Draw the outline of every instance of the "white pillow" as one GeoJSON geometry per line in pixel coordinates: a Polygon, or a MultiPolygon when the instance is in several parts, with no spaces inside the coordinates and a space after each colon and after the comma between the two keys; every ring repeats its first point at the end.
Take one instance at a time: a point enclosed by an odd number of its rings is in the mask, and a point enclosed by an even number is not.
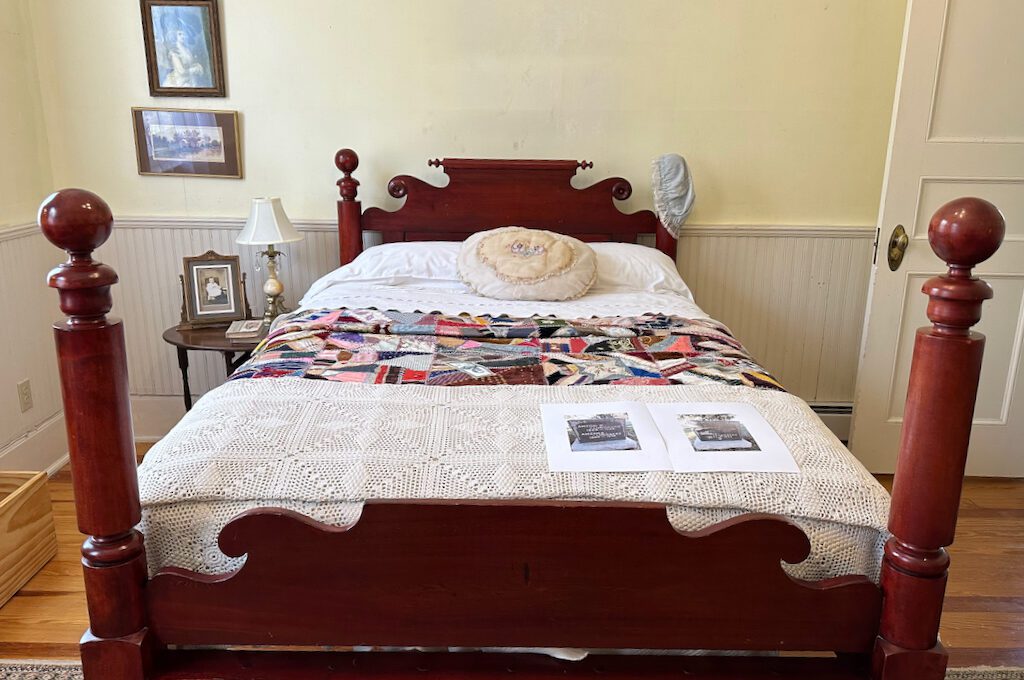
{"type": "Polygon", "coordinates": [[[673,292],[691,299],[692,294],[679,273],[676,263],[669,257],[655,248],[632,243],[604,242],[589,243],[597,255],[598,278],[590,292],[597,293],[636,291],[651,292],[673,292]]]}
{"type": "Polygon", "coordinates": [[[382,285],[398,285],[413,284],[425,281],[459,281],[456,261],[461,243],[444,241],[424,241],[420,242],[401,242],[382,244],[366,249],[350,263],[341,267],[331,274],[334,282],[352,282],[382,285]]]}
{"type": "Polygon", "coordinates": [[[596,255],[588,245],[577,239],[550,231],[510,226],[474,233],[463,244],[458,255],[458,272],[463,281],[479,295],[502,300],[538,300],[553,301],[574,300],[585,294],[593,284],[597,275],[596,255]]]}
{"type": "MultiPolygon", "coordinates": [[[[356,284],[392,286],[441,287],[464,291],[468,290],[458,276],[457,257],[463,242],[441,241],[384,243],[366,249],[352,262],[323,276],[310,287],[303,299],[311,298],[336,284],[356,284]]],[[[672,292],[693,300],[692,294],[679,274],[674,262],[669,257],[652,247],[629,243],[596,242],[588,244],[597,256],[597,278],[589,293],[618,293],[631,291],[654,292],[672,292]]]]}

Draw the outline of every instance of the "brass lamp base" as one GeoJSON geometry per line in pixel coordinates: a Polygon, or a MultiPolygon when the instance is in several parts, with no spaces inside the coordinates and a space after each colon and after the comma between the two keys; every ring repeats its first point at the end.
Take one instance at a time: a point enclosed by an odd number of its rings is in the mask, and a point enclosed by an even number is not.
{"type": "Polygon", "coordinates": [[[267,295],[266,300],[266,308],[263,319],[265,325],[269,326],[277,317],[289,311],[283,304],[283,299],[280,295],[276,296],[267,295]]]}
{"type": "Polygon", "coordinates": [[[284,304],[283,292],[284,288],[283,283],[277,278],[277,263],[276,258],[283,255],[270,244],[266,251],[262,251],[258,254],[267,258],[268,275],[263,287],[263,291],[266,297],[266,306],[263,319],[265,325],[269,326],[277,316],[289,311],[284,304]]]}

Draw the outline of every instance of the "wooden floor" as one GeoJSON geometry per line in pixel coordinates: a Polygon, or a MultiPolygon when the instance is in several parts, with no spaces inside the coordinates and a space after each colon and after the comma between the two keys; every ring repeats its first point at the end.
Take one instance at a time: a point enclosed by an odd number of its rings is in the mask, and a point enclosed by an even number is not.
{"type": "MultiPolygon", "coordinates": [[[[952,665],[1024,665],[1024,480],[969,479],[965,485],[956,545],[951,549],[952,567],[941,637],[950,650],[952,665]]],[[[0,658],[64,659],[77,657],[77,643],[87,624],[79,549],[82,539],[76,529],[70,476],[67,467],[50,480],[59,545],[58,555],[0,611],[0,658]]]]}

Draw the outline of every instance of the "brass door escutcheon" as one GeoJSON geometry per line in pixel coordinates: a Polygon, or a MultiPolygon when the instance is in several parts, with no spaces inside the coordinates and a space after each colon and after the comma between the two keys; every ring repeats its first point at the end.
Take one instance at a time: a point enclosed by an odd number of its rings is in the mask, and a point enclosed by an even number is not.
{"type": "Polygon", "coordinates": [[[898,224],[893,231],[888,244],[887,253],[888,264],[891,271],[895,271],[900,267],[909,243],[909,238],[903,226],[898,224]]]}

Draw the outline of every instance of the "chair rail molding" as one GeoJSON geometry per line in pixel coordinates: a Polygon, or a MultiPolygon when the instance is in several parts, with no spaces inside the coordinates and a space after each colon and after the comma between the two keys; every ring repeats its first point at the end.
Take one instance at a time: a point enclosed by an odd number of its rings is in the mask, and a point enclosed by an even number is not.
{"type": "Polygon", "coordinates": [[[6,225],[0,225],[0,242],[13,240],[39,234],[39,228],[37,224],[32,221],[27,223],[21,223],[6,225]]]}
{"type": "MultiPolygon", "coordinates": [[[[118,230],[135,229],[188,228],[196,229],[241,231],[245,224],[247,217],[199,217],[177,216],[126,216],[116,218],[115,224],[118,230]]],[[[292,223],[299,231],[312,232],[324,231],[331,232],[337,232],[337,221],[330,219],[291,219],[292,223]]]]}
{"type": "Polygon", "coordinates": [[[774,238],[820,238],[865,239],[873,241],[876,230],[876,225],[837,225],[833,226],[813,225],[726,225],[708,225],[694,224],[684,226],[681,237],[721,236],[742,237],[757,237],[764,236],[774,238]]]}

